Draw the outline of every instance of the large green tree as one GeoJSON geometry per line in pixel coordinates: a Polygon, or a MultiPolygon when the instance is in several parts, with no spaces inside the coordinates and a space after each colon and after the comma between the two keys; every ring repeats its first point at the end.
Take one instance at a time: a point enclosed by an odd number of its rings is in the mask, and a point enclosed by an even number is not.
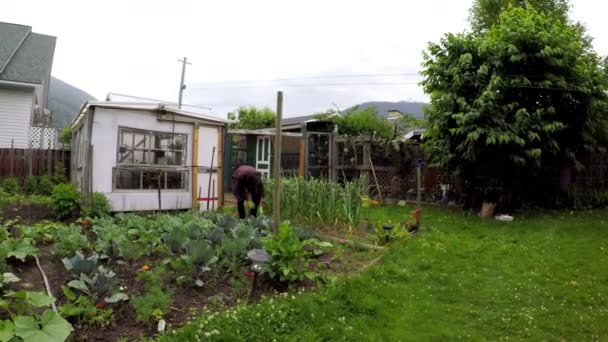
{"type": "Polygon", "coordinates": [[[473,30],[478,31],[488,30],[493,25],[498,23],[500,18],[501,13],[510,7],[533,8],[545,14],[550,17],[560,20],[567,20],[570,6],[568,0],[475,0],[471,8],[469,20],[472,26],[473,30]]]}
{"type": "Polygon", "coordinates": [[[608,131],[606,88],[608,89],[605,64],[591,47],[590,41],[580,26],[570,24],[561,18],[548,16],[531,8],[510,7],[501,14],[499,22],[486,32],[469,32],[458,34],[447,34],[437,43],[431,43],[425,55],[423,88],[431,96],[431,105],[427,112],[428,128],[426,136],[435,163],[451,171],[458,171],[471,183],[476,183],[486,190],[496,185],[503,192],[508,190],[518,175],[531,175],[543,165],[558,165],[567,161],[577,164],[581,155],[586,152],[604,150],[608,131]]]}
{"type": "Polygon", "coordinates": [[[232,128],[241,129],[257,129],[274,127],[276,123],[276,113],[267,107],[261,108],[262,109],[252,106],[243,106],[238,108],[235,112],[228,113],[228,119],[236,121],[231,126],[232,128]]]}

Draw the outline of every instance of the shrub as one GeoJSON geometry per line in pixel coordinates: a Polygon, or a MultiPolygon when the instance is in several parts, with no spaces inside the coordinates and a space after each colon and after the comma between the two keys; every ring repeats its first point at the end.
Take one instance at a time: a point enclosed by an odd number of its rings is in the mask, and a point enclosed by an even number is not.
{"type": "Polygon", "coordinates": [[[67,183],[69,182],[67,178],[66,177],[66,171],[64,165],[60,164],[57,164],[53,173],[53,175],[51,178],[53,185],[64,184],[62,183],[67,183]]]}
{"type": "Polygon", "coordinates": [[[137,321],[145,324],[149,324],[153,322],[153,319],[158,320],[167,312],[172,301],[172,293],[165,291],[159,286],[151,287],[146,294],[140,296],[136,296],[132,298],[131,302],[136,312],[136,317],[137,321]]]}
{"type": "Polygon", "coordinates": [[[46,196],[50,196],[52,193],[53,188],[53,184],[49,176],[40,176],[38,180],[36,193],[40,195],[46,196]]]}
{"type": "Polygon", "coordinates": [[[59,137],[59,141],[63,144],[69,147],[71,145],[72,135],[72,127],[70,126],[65,126],[61,131],[59,137]]]}
{"type": "Polygon", "coordinates": [[[37,178],[33,176],[27,176],[24,181],[23,190],[26,195],[31,195],[36,193],[37,192],[37,188],[38,182],[37,178]]]}
{"type": "Polygon", "coordinates": [[[94,192],[91,198],[91,204],[83,210],[83,214],[88,217],[101,217],[106,216],[110,213],[111,207],[110,203],[106,196],[102,193],[94,192]]]}
{"type": "Polygon", "coordinates": [[[308,279],[315,280],[318,275],[310,270],[310,260],[313,254],[305,248],[310,243],[307,241],[301,241],[295,232],[285,221],[279,227],[279,232],[277,236],[266,237],[261,239],[264,249],[272,256],[272,260],[266,272],[272,277],[284,282],[290,283],[308,279]]]}
{"type": "Polygon", "coordinates": [[[82,251],[90,248],[89,242],[81,227],[74,225],[67,227],[65,226],[59,229],[55,230],[53,238],[55,242],[52,248],[52,254],[63,257],[73,256],[76,251],[82,251]]]}
{"type": "Polygon", "coordinates": [[[2,183],[2,188],[4,191],[10,195],[15,195],[19,193],[19,184],[17,178],[13,177],[9,177],[9,178],[4,179],[2,183]]]}
{"type": "Polygon", "coordinates": [[[59,219],[64,219],[78,213],[80,205],[80,194],[74,184],[68,183],[64,184],[59,184],[54,187],[51,196],[52,200],[50,204],[50,208],[54,215],[59,219]]]}

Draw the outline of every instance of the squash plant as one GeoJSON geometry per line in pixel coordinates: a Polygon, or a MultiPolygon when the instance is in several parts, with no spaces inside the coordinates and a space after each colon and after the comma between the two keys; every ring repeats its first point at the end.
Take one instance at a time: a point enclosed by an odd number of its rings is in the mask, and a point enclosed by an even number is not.
{"type": "Polygon", "coordinates": [[[32,292],[23,290],[16,292],[7,292],[0,301],[0,308],[9,314],[10,319],[0,320],[0,341],[10,341],[17,337],[21,339],[25,342],[36,342],[40,341],[51,342],[60,342],[65,341],[73,330],[71,324],[64,319],[57,313],[48,308],[56,299],[42,292],[32,292]],[[35,313],[45,307],[47,308],[42,314],[35,313]]]}

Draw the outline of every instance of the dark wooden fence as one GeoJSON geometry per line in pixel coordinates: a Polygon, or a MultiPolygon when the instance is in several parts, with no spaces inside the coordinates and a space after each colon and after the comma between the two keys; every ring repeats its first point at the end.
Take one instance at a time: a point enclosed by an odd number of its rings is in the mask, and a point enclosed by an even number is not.
{"type": "Polygon", "coordinates": [[[24,149],[19,149],[5,148],[0,150],[0,180],[9,177],[16,177],[22,180],[28,176],[57,175],[61,172],[69,179],[70,163],[70,151],[64,150],[24,149]]]}

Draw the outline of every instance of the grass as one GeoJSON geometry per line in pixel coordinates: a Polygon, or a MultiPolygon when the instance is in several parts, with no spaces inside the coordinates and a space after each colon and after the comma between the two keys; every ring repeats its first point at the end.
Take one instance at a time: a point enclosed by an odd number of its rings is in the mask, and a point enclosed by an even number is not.
{"type": "MultiPolygon", "coordinates": [[[[518,216],[514,222],[483,221],[474,216],[455,211],[425,208],[422,215],[422,230],[416,238],[393,244],[380,264],[312,293],[289,295],[264,301],[255,305],[243,305],[218,313],[208,313],[184,327],[161,336],[161,341],[212,340],[270,341],[274,340],[308,341],[327,340],[371,341],[394,340],[506,340],[608,340],[608,210],[579,212],[536,212],[518,216]]],[[[372,209],[361,214],[371,220],[400,221],[410,216],[411,208],[388,207],[372,209]]]]}

